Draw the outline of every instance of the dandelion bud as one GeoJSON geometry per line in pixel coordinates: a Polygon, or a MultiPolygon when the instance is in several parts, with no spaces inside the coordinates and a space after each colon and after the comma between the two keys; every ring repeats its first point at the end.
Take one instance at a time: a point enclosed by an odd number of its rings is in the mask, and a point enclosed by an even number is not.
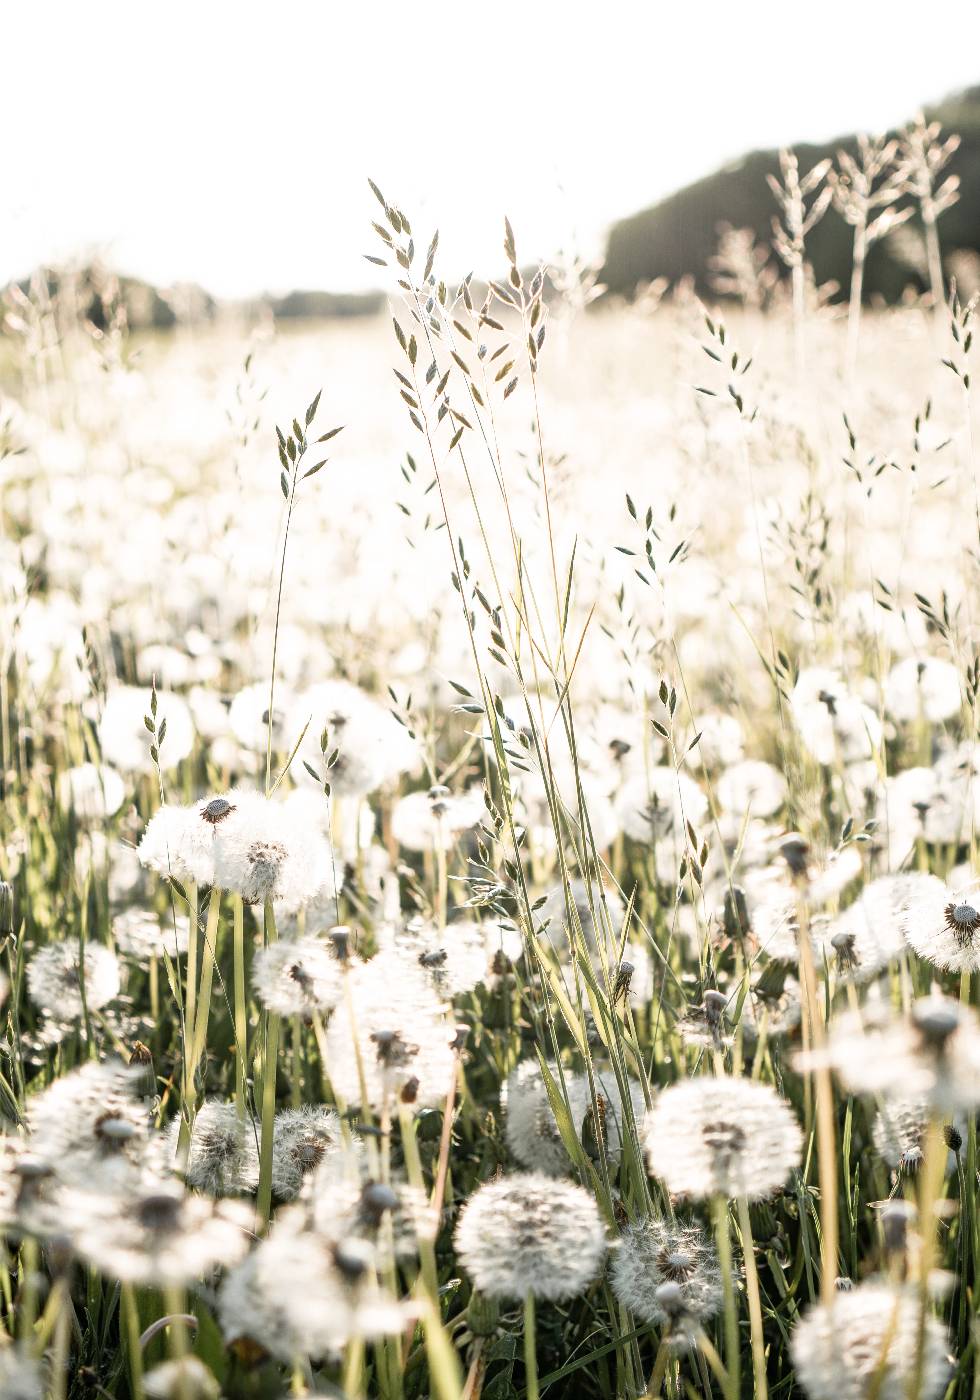
{"type": "Polygon", "coordinates": [[[359,1204],[361,1213],[366,1221],[376,1227],[380,1222],[386,1211],[394,1210],[398,1204],[398,1198],[395,1192],[387,1185],[377,1182],[370,1182],[364,1187],[359,1204]]]}
{"type": "Polygon", "coordinates": [[[336,957],[342,964],[346,964],[349,958],[351,935],[351,927],[344,925],[337,925],[329,930],[329,937],[333,945],[336,957]]]}
{"type": "Polygon", "coordinates": [[[401,1090],[400,1097],[400,1101],[405,1104],[412,1104],[416,1102],[420,1085],[420,1082],[417,1076],[411,1076],[404,1084],[401,1090]]]}
{"type": "Polygon", "coordinates": [[[462,1023],[457,1023],[452,1042],[452,1047],[457,1053],[461,1053],[465,1047],[470,1031],[469,1025],[462,1023]]]}
{"type": "Polygon", "coordinates": [[[847,1277],[840,1276],[835,1279],[834,1286],[836,1292],[843,1293],[851,1291],[854,1287],[853,1280],[847,1277]]]}
{"type": "Polygon", "coordinates": [[[792,874],[796,876],[804,876],[807,872],[808,858],[810,850],[809,842],[798,833],[790,833],[781,841],[779,849],[792,874]]]}
{"type": "Polygon", "coordinates": [[[952,1123],[943,1127],[943,1134],[944,1140],[949,1150],[955,1154],[959,1153],[963,1145],[963,1138],[961,1133],[952,1123]]]}

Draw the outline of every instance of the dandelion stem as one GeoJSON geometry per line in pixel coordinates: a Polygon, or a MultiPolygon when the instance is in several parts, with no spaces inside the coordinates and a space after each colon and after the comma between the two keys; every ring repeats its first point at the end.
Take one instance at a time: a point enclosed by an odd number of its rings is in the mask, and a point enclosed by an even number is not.
{"type": "Polygon", "coordinates": [[[137,1302],[132,1284],[121,1283],[121,1307],[125,1331],[126,1349],[132,1400],[143,1400],[143,1379],[142,1350],[140,1342],[140,1328],[137,1302]]]}
{"type": "Polygon", "coordinates": [[[737,1400],[740,1392],[740,1366],[738,1320],[730,1231],[728,1203],[723,1196],[714,1196],[712,1200],[712,1213],[718,1253],[724,1283],[724,1315],[726,1362],[726,1371],[728,1379],[727,1400],[737,1400]]]}
{"type": "MultiPolygon", "coordinates": [[[[263,1065],[263,1085],[261,1115],[260,1168],[257,1201],[257,1212],[260,1223],[263,1227],[268,1223],[271,1211],[274,1124],[276,1105],[276,1078],[280,1023],[280,1016],[266,1011],[263,1065]]],[[[277,942],[277,929],[271,901],[265,902],[265,937],[267,946],[277,942]]]]}
{"type": "Polygon", "coordinates": [[[527,1400],[539,1400],[539,1392],[536,1347],[536,1324],[535,1301],[533,1292],[529,1291],[525,1294],[524,1307],[524,1330],[523,1347],[526,1376],[525,1380],[527,1400]]]}
{"type": "Polygon", "coordinates": [[[737,1201],[739,1224],[742,1240],[742,1250],[745,1269],[751,1332],[751,1341],[756,1400],[766,1400],[767,1390],[765,1347],[760,1292],[749,1206],[746,1196],[740,1196],[737,1201]]]}
{"type": "Polygon", "coordinates": [[[235,1079],[236,1083],[236,1104],[240,1119],[246,1118],[246,1091],[247,1041],[248,1031],[245,970],[244,905],[240,896],[236,895],[233,902],[234,928],[234,1006],[236,1049],[235,1079]]]}

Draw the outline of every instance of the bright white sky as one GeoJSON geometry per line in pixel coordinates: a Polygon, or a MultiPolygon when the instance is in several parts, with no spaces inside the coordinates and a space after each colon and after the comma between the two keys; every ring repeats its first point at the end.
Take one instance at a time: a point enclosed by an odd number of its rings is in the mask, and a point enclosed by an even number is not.
{"type": "Polygon", "coordinates": [[[367,225],[378,210],[364,180],[369,173],[410,216],[420,244],[439,226],[446,276],[499,266],[502,216],[511,216],[522,260],[574,245],[597,252],[608,224],[750,149],[885,127],[909,117],[919,104],[980,81],[980,2],[964,0],[741,0],[605,0],[598,5],[542,0],[192,0],[96,0],[23,0],[4,7],[0,129],[3,133],[3,196],[0,202],[0,283],[42,261],[98,249],[118,267],[161,283],[192,278],[222,296],[293,287],[358,288],[375,281],[361,254],[376,251],[367,225]]]}

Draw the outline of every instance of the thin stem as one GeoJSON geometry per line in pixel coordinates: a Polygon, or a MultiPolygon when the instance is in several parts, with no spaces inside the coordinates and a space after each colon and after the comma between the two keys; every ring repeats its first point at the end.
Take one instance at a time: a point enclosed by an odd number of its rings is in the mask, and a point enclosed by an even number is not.
{"type": "Polygon", "coordinates": [[[245,1085],[247,1058],[247,1039],[248,1031],[245,972],[244,907],[241,897],[236,895],[233,902],[234,924],[234,1010],[236,1045],[236,1064],[235,1069],[236,1101],[239,1117],[244,1120],[247,1112],[245,1085]]]}
{"type": "Polygon", "coordinates": [[[140,1329],[138,1309],[133,1286],[128,1283],[121,1283],[121,1308],[125,1331],[126,1349],[132,1400],[143,1400],[143,1379],[142,1350],[140,1342],[140,1329]]]}
{"type": "MultiPolygon", "coordinates": [[[[257,1214],[262,1227],[268,1223],[271,1211],[274,1120],[276,1107],[276,1077],[280,1023],[280,1016],[267,1011],[264,1016],[265,1026],[261,1120],[260,1170],[257,1200],[257,1214]]],[[[265,902],[265,934],[267,946],[277,942],[277,930],[271,900],[265,902]]]]}
{"type": "Polygon", "coordinates": [[[767,1400],[767,1384],[764,1333],[759,1284],[748,1201],[745,1196],[740,1196],[737,1201],[739,1227],[742,1238],[742,1250],[745,1269],[751,1332],[751,1341],[756,1400],[767,1400]]]}
{"type": "Polygon", "coordinates": [[[723,1278],[724,1296],[725,1361],[728,1380],[727,1400],[738,1400],[740,1389],[740,1366],[738,1321],[729,1220],[728,1202],[721,1196],[712,1197],[712,1213],[719,1259],[723,1278]]]}
{"type": "Polygon", "coordinates": [[[535,1301],[533,1293],[528,1290],[524,1302],[524,1325],[523,1350],[526,1376],[525,1381],[527,1400],[539,1400],[539,1391],[536,1346],[536,1324],[535,1301]]]}

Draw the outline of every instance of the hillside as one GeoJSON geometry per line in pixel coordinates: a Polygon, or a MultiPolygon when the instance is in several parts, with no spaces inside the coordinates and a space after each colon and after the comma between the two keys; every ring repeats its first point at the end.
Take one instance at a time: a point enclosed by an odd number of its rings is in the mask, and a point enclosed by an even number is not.
{"type": "MultiPolygon", "coordinates": [[[[727,224],[737,228],[751,228],[759,238],[768,242],[776,207],[765,176],[778,171],[778,152],[758,151],[688,186],[647,209],[617,223],[610,231],[602,279],[611,293],[630,296],[638,285],[663,276],[673,281],[691,275],[702,293],[711,287],[710,259],[717,249],[719,225],[727,224]]],[[[960,249],[980,253],[980,87],[976,87],[927,110],[927,117],[939,119],[945,128],[960,135],[962,142],[948,169],[961,177],[960,200],[943,217],[940,225],[944,254],[960,249]]],[[[830,210],[808,238],[808,251],[819,283],[833,280],[847,288],[851,263],[851,230],[834,210],[830,210]]],[[[865,282],[865,296],[896,300],[908,284],[925,286],[922,277],[893,243],[885,239],[870,251],[865,282]]],[[[850,135],[819,145],[794,146],[802,171],[840,150],[856,151],[856,136],[850,135]]],[[[917,227],[914,218],[907,228],[917,227]]]]}

